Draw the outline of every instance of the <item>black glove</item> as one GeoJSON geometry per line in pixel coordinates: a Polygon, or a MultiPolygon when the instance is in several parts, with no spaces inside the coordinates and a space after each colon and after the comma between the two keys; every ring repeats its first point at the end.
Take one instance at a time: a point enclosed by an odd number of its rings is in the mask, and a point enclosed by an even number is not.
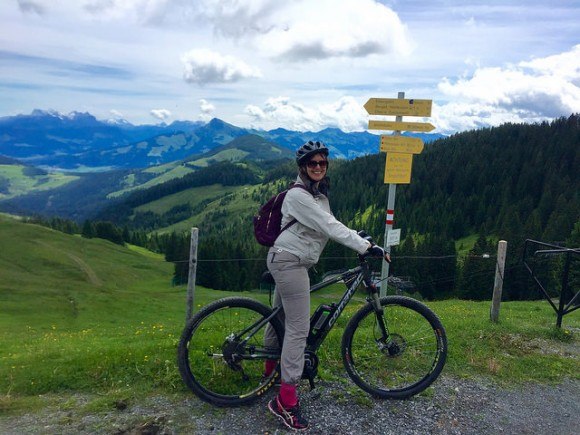
{"type": "Polygon", "coordinates": [[[386,254],[385,250],[381,247],[377,245],[373,245],[366,251],[373,257],[384,257],[386,254]]]}
{"type": "Polygon", "coordinates": [[[390,255],[381,247],[377,245],[373,245],[366,251],[373,257],[382,258],[389,263],[391,262],[390,255]]]}

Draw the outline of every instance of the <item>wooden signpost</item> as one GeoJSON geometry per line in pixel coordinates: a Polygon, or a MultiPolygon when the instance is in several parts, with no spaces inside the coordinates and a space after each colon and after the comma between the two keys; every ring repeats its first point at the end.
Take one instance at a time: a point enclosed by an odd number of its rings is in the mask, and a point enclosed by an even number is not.
{"type": "MultiPolygon", "coordinates": [[[[384,182],[389,185],[387,205],[384,246],[387,252],[390,252],[390,248],[397,239],[393,237],[394,211],[396,184],[410,184],[413,155],[422,153],[424,146],[423,141],[419,138],[401,136],[401,131],[410,131],[429,132],[435,128],[431,123],[409,122],[403,122],[402,116],[410,116],[431,117],[432,100],[405,99],[404,92],[398,92],[398,98],[371,98],[363,105],[369,115],[396,116],[395,121],[375,120],[369,120],[368,128],[375,130],[394,130],[394,135],[381,135],[380,151],[387,153],[386,158],[384,182]]],[[[386,295],[389,266],[388,262],[383,262],[381,274],[381,282],[380,293],[382,297],[386,295]]]]}

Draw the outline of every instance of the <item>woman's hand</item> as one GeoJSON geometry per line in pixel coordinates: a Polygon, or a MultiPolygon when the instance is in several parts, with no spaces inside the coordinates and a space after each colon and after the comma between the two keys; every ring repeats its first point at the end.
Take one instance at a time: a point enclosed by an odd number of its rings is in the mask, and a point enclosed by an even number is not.
{"type": "Polygon", "coordinates": [[[386,262],[391,263],[391,258],[389,253],[387,252],[381,247],[377,245],[373,245],[366,251],[373,257],[378,257],[376,258],[382,257],[386,262]]]}

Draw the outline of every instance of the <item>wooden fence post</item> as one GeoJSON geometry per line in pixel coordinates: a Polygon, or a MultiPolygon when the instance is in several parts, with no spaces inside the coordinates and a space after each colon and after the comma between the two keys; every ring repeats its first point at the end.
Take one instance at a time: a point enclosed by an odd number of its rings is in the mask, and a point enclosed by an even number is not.
{"type": "Polygon", "coordinates": [[[186,310],[186,322],[190,320],[193,315],[194,297],[196,277],[197,258],[198,236],[198,228],[192,228],[191,230],[190,251],[189,260],[188,283],[187,287],[186,310]]]}
{"type": "Polygon", "coordinates": [[[492,322],[497,322],[499,319],[499,313],[503,286],[507,246],[507,242],[503,240],[499,240],[498,247],[496,269],[491,309],[490,314],[490,318],[492,322]]]}

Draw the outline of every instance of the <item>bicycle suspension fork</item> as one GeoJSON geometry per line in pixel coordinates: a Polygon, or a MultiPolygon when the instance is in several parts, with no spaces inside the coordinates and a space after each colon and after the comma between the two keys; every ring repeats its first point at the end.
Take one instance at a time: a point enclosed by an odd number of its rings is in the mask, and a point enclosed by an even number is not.
{"type": "Polygon", "coordinates": [[[381,304],[379,296],[379,291],[376,285],[372,281],[368,264],[365,264],[362,271],[364,284],[369,294],[367,300],[373,307],[378,325],[381,335],[377,342],[381,348],[387,346],[388,346],[389,334],[384,316],[384,310],[381,304]]]}

